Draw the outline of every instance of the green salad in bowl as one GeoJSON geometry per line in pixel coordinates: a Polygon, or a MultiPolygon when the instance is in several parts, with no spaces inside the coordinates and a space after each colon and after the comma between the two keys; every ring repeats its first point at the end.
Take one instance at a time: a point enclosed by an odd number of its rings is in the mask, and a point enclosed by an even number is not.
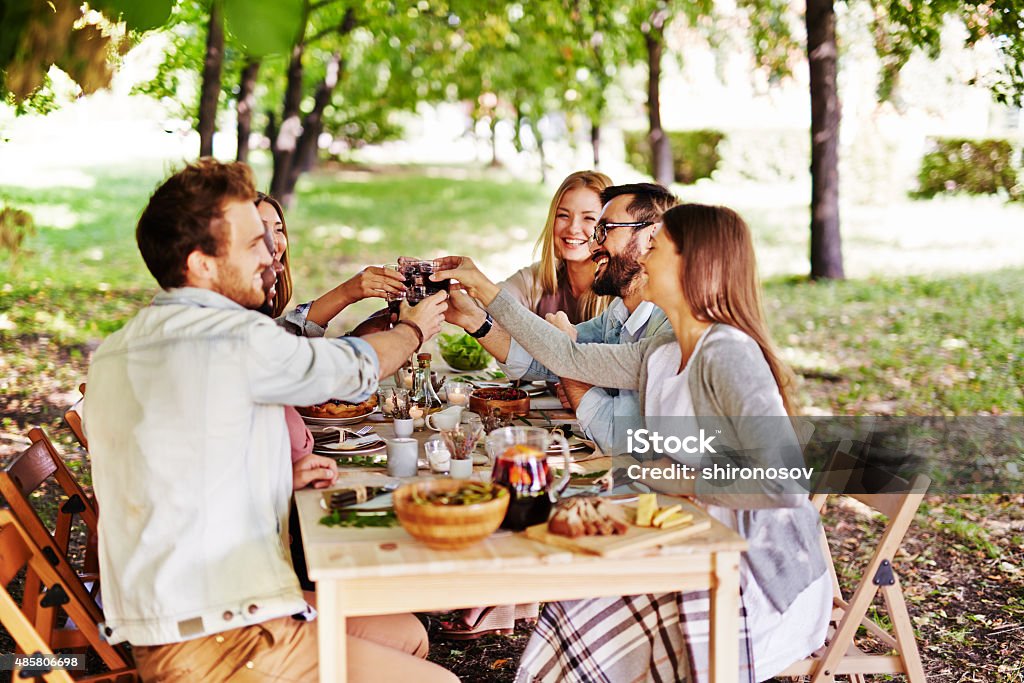
{"type": "Polygon", "coordinates": [[[438,341],[442,357],[447,364],[454,369],[461,371],[471,371],[482,370],[490,364],[492,357],[480,344],[477,340],[467,334],[440,334],[438,341]]]}

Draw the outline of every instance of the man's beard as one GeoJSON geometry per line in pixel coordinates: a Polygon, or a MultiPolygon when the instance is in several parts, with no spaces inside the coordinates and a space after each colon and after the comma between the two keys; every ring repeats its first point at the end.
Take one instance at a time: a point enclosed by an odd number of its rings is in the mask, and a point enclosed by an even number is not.
{"type": "Polygon", "coordinates": [[[252,280],[246,280],[239,269],[225,260],[220,263],[219,276],[213,284],[215,291],[248,309],[258,309],[266,300],[266,295],[262,286],[258,288],[253,287],[252,280]]]}
{"type": "Polygon", "coordinates": [[[607,263],[592,284],[592,290],[596,295],[621,297],[626,294],[642,271],[642,267],[638,261],[639,250],[635,242],[631,242],[622,254],[614,256],[609,254],[607,263]]]}

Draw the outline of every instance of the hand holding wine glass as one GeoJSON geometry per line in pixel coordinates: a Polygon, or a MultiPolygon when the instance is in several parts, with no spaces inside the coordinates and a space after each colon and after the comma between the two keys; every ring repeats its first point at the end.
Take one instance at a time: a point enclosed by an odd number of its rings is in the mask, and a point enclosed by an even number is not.
{"type": "Polygon", "coordinates": [[[468,293],[479,301],[485,306],[489,306],[500,292],[500,288],[482,273],[470,257],[458,256],[447,256],[435,260],[436,270],[431,279],[436,281],[447,278],[457,279],[468,293]]]}

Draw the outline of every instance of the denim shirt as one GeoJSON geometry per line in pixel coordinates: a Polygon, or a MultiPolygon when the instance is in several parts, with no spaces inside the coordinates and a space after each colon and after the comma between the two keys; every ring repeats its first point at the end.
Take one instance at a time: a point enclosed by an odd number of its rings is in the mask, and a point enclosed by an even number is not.
{"type": "Polygon", "coordinates": [[[178,642],[301,612],[305,605],[285,544],[292,479],[284,405],[309,405],[333,398],[362,401],[376,389],[379,372],[378,356],[366,342],[356,339],[309,339],[287,333],[271,319],[206,289],[184,288],[164,291],[98,348],[90,366],[84,411],[97,499],[103,511],[99,537],[100,565],[104,580],[105,633],[110,642],[156,645],[178,642]]]}
{"type": "MultiPolygon", "coordinates": [[[[612,453],[617,435],[621,441],[626,429],[643,427],[639,396],[636,391],[607,389],[595,386],[585,393],[576,409],[577,419],[581,427],[603,452],[612,453]]],[[[602,314],[575,326],[577,333],[577,343],[631,343],[670,329],[665,314],[651,302],[644,301],[630,314],[621,298],[616,298],[602,314]]],[[[500,364],[506,375],[513,379],[559,381],[559,377],[531,357],[525,349],[513,338],[505,364],[500,364]]]]}

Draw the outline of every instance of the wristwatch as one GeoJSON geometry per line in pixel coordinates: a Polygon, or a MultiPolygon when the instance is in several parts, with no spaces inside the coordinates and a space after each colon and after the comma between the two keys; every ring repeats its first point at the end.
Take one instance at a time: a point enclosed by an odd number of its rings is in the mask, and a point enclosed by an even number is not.
{"type": "Polygon", "coordinates": [[[472,337],[478,339],[482,338],[490,332],[493,326],[494,321],[491,315],[487,312],[485,320],[482,324],[476,331],[467,333],[472,337]]]}

